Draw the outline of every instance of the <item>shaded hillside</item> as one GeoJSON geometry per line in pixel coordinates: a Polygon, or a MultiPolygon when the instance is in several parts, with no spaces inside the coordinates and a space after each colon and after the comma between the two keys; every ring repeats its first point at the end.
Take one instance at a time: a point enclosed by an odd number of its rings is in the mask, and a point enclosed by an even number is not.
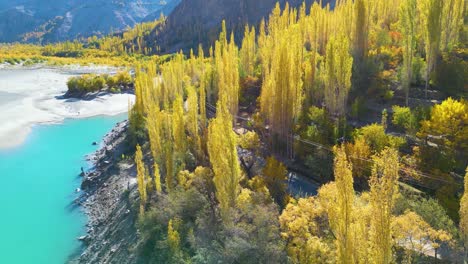
{"type": "Polygon", "coordinates": [[[13,42],[17,41],[46,43],[67,40],[94,35],[102,35],[107,34],[112,31],[119,31],[143,21],[147,21],[153,18],[158,18],[161,12],[168,15],[181,0],[80,0],[68,1],[32,0],[18,1],[0,0],[0,42],[13,42]]]}
{"type": "MultiPolygon", "coordinates": [[[[229,31],[234,30],[237,37],[241,36],[245,24],[258,25],[262,18],[267,17],[278,1],[283,7],[287,0],[258,0],[254,1],[250,0],[183,0],[174,10],[168,18],[166,26],[162,32],[157,34],[153,34],[151,41],[157,43],[163,53],[168,53],[177,51],[181,49],[186,50],[197,47],[200,42],[206,47],[212,44],[217,37],[220,30],[221,21],[225,19],[229,31]]],[[[289,4],[296,7],[302,4],[304,0],[289,0],[289,4]]],[[[314,0],[306,0],[309,6],[314,0]]],[[[334,2],[334,0],[326,0],[322,3],[334,2]]]]}

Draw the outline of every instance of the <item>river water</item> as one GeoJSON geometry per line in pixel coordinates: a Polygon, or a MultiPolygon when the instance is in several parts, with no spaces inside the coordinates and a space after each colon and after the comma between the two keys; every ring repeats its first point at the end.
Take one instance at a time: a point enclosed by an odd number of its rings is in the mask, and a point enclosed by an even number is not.
{"type": "MultiPolygon", "coordinates": [[[[75,191],[81,184],[80,167],[86,168],[91,165],[86,162],[85,155],[90,154],[98,148],[91,143],[95,141],[100,142],[102,138],[116,123],[125,119],[127,114],[123,114],[128,108],[128,101],[134,98],[129,95],[107,95],[94,101],[62,100],[57,97],[66,91],[66,81],[74,72],[52,69],[0,69],[0,264],[55,264],[64,263],[75,254],[79,254],[81,245],[77,238],[85,233],[86,218],[79,207],[74,206],[73,201],[79,194],[75,191]]],[[[91,72],[95,69],[84,69],[91,72]]]]}
{"type": "Polygon", "coordinates": [[[0,151],[0,263],[31,264],[47,264],[64,263],[70,256],[79,252],[80,244],[76,238],[84,234],[86,218],[79,208],[73,205],[73,200],[77,197],[76,188],[79,188],[81,181],[79,174],[82,166],[86,168],[91,165],[85,160],[85,155],[93,152],[98,147],[92,145],[92,141],[98,141],[119,121],[125,119],[125,114],[112,117],[97,117],[82,119],[65,120],[64,124],[42,125],[34,127],[24,143],[20,146],[0,151]]]}

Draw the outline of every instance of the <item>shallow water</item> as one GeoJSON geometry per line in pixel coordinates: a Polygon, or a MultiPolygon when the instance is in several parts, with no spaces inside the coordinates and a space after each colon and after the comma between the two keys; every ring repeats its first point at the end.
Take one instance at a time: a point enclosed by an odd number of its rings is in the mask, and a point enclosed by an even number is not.
{"type": "Polygon", "coordinates": [[[79,174],[81,166],[87,168],[90,164],[85,161],[85,155],[93,152],[98,146],[91,146],[93,141],[99,141],[117,122],[126,119],[126,114],[112,117],[103,116],[84,119],[67,119],[63,124],[45,125],[35,126],[23,144],[14,148],[0,151],[0,263],[29,264],[53,264],[64,263],[73,254],[79,253],[80,243],[76,238],[84,234],[86,218],[79,207],[73,206],[72,202],[77,196],[75,189],[79,187],[81,180],[79,174]]]}

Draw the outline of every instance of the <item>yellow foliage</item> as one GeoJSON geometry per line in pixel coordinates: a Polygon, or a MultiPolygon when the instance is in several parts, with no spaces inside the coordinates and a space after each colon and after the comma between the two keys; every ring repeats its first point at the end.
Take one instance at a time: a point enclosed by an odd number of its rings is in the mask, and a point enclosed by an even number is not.
{"type": "Polygon", "coordinates": [[[429,254],[434,249],[438,249],[441,243],[447,242],[451,240],[451,235],[443,230],[435,230],[417,214],[407,210],[403,215],[395,217],[392,223],[393,233],[398,245],[412,252],[416,252],[420,254],[429,254]]]}
{"type": "Polygon", "coordinates": [[[216,188],[216,195],[221,207],[223,218],[228,221],[228,215],[229,209],[235,207],[236,199],[240,189],[239,182],[241,178],[241,171],[237,153],[237,138],[232,129],[232,118],[229,112],[227,102],[223,96],[218,103],[217,117],[211,121],[208,130],[208,152],[215,176],[214,177],[214,181],[216,188]]]}
{"type": "Polygon", "coordinates": [[[462,99],[460,100],[456,100],[449,98],[440,104],[434,106],[431,112],[431,117],[429,120],[421,122],[421,128],[418,134],[419,137],[433,141],[446,147],[452,149],[458,149],[462,151],[467,151],[468,149],[468,125],[468,101],[462,99]]]}
{"type": "Polygon", "coordinates": [[[466,173],[464,179],[464,192],[460,202],[460,213],[459,211],[460,217],[460,224],[459,224],[462,235],[462,239],[464,243],[465,246],[468,245],[468,168],[467,166],[466,173]]]}
{"type": "Polygon", "coordinates": [[[137,144],[135,156],[135,160],[137,171],[137,180],[138,188],[140,196],[140,214],[143,215],[144,213],[146,203],[147,199],[146,177],[146,171],[143,160],[143,154],[140,146],[138,145],[137,144]]]}

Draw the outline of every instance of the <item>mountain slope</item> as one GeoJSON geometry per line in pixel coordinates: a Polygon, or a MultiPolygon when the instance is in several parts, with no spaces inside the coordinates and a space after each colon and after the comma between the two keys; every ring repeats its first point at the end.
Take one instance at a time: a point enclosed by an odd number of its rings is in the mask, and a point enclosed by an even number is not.
{"type": "Polygon", "coordinates": [[[128,26],[133,27],[137,22],[148,21],[151,17],[158,18],[161,11],[168,15],[181,0],[74,0],[70,1],[60,0],[0,0],[0,42],[26,41],[27,42],[40,42],[44,43],[67,40],[94,35],[98,35],[107,34],[112,31],[119,31],[124,29],[128,26]]]}
{"type": "MultiPolygon", "coordinates": [[[[161,51],[167,53],[177,51],[181,49],[186,51],[191,48],[196,48],[200,42],[206,47],[212,44],[218,36],[222,20],[225,19],[229,31],[234,30],[237,36],[240,36],[243,32],[245,24],[258,25],[261,19],[268,16],[278,1],[283,6],[287,1],[291,6],[298,7],[303,3],[303,0],[242,0],[182,0],[180,3],[169,16],[165,27],[162,32],[153,34],[152,42],[161,47],[161,51]]],[[[323,3],[334,2],[334,0],[324,0],[323,3]]],[[[314,0],[306,0],[309,6],[314,0]]]]}

